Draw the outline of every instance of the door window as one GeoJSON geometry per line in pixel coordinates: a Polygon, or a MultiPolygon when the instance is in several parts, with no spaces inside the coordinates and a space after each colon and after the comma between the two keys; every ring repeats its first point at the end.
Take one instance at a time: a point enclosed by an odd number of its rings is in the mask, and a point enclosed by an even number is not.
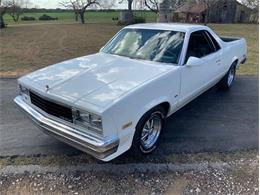
{"type": "Polygon", "coordinates": [[[196,31],[191,34],[189,42],[187,51],[186,58],[185,62],[187,62],[188,58],[192,56],[194,57],[201,58],[212,53],[216,51],[214,46],[211,41],[206,34],[205,31],[196,31]]]}

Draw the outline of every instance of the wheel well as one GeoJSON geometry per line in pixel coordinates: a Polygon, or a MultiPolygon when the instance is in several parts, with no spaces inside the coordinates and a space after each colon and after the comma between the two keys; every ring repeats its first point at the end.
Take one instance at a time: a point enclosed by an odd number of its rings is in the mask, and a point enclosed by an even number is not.
{"type": "Polygon", "coordinates": [[[231,64],[235,64],[236,67],[238,64],[238,59],[237,59],[231,64]]]}
{"type": "Polygon", "coordinates": [[[144,116],[147,112],[151,111],[152,109],[157,107],[160,106],[161,106],[165,111],[167,117],[170,107],[170,103],[168,102],[164,102],[162,103],[161,103],[155,106],[148,111],[144,114],[143,115],[139,120],[136,126],[137,128],[137,126],[140,121],[144,116]]]}
{"type": "Polygon", "coordinates": [[[170,104],[168,102],[164,102],[160,104],[157,106],[161,106],[165,111],[166,113],[166,117],[168,113],[170,108],[170,104]]]}

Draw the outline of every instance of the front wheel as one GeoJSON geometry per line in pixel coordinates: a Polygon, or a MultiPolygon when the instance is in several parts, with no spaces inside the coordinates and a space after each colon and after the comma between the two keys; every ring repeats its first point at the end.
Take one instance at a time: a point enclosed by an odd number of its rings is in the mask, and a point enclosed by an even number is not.
{"type": "Polygon", "coordinates": [[[235,63],[233,63],[230,68],[228,72],[226,74],[221,80],[218,85],[221,89],[227,90],[227,89],[231,88],[232,85],[234,81],[236,73],[236,68],[235,63]]]}
{"type": "Polygon", "coordinates": [[[131,151],[133,155],[137,156],[141,154],[148,154],[154,151],[157,147],[159,139],[165,123],[165,115],[166,115],[165,111],[162,107],[158,106],[148,112],[141,118],[136,127],[136,130],[133,141],[131,151]]]}

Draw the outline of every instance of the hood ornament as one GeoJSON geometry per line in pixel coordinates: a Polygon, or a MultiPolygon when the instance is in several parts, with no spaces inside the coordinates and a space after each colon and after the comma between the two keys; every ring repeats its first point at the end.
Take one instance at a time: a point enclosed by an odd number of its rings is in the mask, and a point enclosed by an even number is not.
{"type": "Polygon", "coordinates": [[[46,92],[50,91],[49,90],[49,86],[47,85],[44,87],[46,88],[46,92]]]}

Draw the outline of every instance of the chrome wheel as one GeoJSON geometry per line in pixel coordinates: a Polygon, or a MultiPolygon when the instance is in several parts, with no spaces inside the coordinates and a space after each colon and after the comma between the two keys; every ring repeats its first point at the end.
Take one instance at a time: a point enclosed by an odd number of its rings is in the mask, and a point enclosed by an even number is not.
{"type": "Polygon", "coordinates": [[[153,147],[157,141],[159,136],[162,129],[162,114],[159,112],[155,112],[153,113],[152,113],[148,120],[146,122],[142,130],[141,135],[141,146],[144,150],[148,150],[152,148],[154,148],[153,147]]]}
{"type": "Polygon", "coordinates": [[[228,79],[228,86],[232,86],[231,85],[234,79],[235,75],[235,67],[234,66],[230,68],[232,69],[229,70],[228,79]]]}

